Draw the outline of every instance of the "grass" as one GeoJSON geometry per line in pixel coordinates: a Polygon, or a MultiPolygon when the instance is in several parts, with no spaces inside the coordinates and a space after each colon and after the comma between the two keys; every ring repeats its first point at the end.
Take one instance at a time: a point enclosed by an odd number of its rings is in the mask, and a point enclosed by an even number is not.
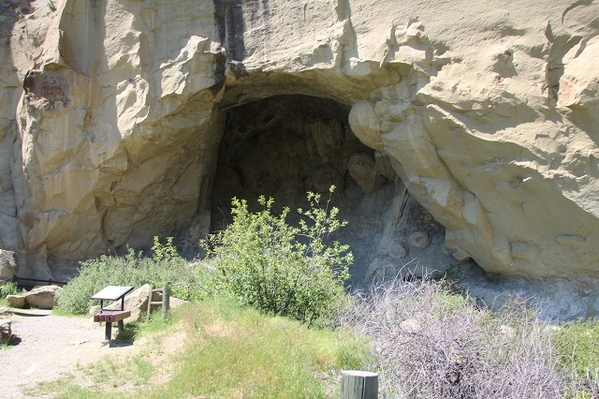
{"type": "Polygon", "coordinates": [[[575,372],[581,376],[585,376],[589,370],[599,371],[599,320],[590,320],[585,322],[579,321],[567,323],[563,328],[557,330],[557,351],[562,367],[572,364],[576,365],[575,372]]]}
{"type": "Polygon", "coordinates": [[[0,297],[4,299],[5,299],[7,295],[13,295],[18,293],[17,283],[11,281],[9,282],[0,282],[0,297]]]}
{"type": "Polygon", "coordinates": [[[359,350],[355,356],[347,353],[357,345],[352,341],[345,342],[336,334],[326,330],[311,330],[296,322],[280,317],[265,317],[256,311],[227,303],[204,307],[200,314],[187,314],[195,339],[194,347],[182,359],[180,371],[174,378],[151,397],[185,397],[198,395],[210,398],[242,397],[247,398],[326,398],[331,396],[331,387],[327,387],[331,375],[341,368],[358,366],[362,355],[359,350]]]}
{"type": "Polygon", "coordinates": [[[310,329],[296,321],[281,317],[266,316],[253,309],[232,302],[205,301],[187,305],[173,312],[173,318],[163,323],[158,317],[149,323],[134,326],[136,345],[143,341],[143,350],[124,361],[108,358],[94,366],[82,368],[70,376],[55,382],[40,384],[27,394],[49,394],[57,398],[97,398],[109,396],[115,398],[186,398],[190,397],[209,398],[332,398],[338,396],[338,379],[341,369],[359,368],[366,360],[364,344],[349,334],[323,329],[310,329]]]}
{"type": "Polygon", "coordinates": [[[567,323],[561,328],[555,330],[556,352],[558,359],[560,368],[566,373],[571,373],[573,380],[577,381],[577,386],[570,390],[573,398],[578,398],[582,399],[599,397],[599,320],[594,319],[586,321],[578,321],[567,323]]]}

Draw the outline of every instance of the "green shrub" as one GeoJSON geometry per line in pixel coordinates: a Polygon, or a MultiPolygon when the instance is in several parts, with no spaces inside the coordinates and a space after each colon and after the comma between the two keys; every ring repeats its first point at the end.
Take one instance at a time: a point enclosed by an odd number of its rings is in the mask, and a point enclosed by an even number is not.
{"type": "Polygon", "coordinates": [[[164,286],[167,282],[171,284],[173,296],[185,299],[197,299],[203,294],[201,282],[197,277],[196,270],[182,258],[178,256],[171,238],[167,239],[167,243],[162,245],[156,236],[152,249],[153,257],[145,257],[139,252],[130,249],[125,257],[103,255],[99,258],[86,261],[81,263],[78,276],[69,282],[58,295],[58,309],[67,313],[76,314],[86,313],[96,302],[89,299],[93,294],[108,285],[128,285],[136,287],[147,284],[158,287],[164,286]]]}
{"type": "Polygon", "coordinates": [[[337,220],[338,208],[330,207],[330,198],[324,208],[319,207],[320,195],[308,193],[311,208],[307,210],[297,209],[301,219],[297,227],[286,222],[290,210],[286,207],[279,216],[272,213],[273,200],[260,197],[259,203],[265,209],[255,213],[248,211],[246,200],[233,199],[233,223],[225,230],[211,237],[212,249],[208,250],[217,273],[218,283],[222,289],[242,302],[253,306],[267,313],[290,316],[310,325],[328,320],[347,298],[342,282],[349,277],[348,269],[353,260],[349,247],[336,241],[328,242],[327,237],[346,223],[337,220]]]}

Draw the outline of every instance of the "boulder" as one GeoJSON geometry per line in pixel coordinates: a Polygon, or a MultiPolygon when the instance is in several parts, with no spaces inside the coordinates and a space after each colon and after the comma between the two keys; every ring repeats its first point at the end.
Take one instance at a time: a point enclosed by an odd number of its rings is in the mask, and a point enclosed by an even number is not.
{"type": "Polygon", "coordinates": [[[8,281],[13,279],[17,274],[19,270],[19,267],[16,261],[16,257],[14,252],[0,249],[0,281],[8,281]]]}
{"type": "MultiPolygon", "coordinates": [[[[148,299],[152,288],[149,284],[145,284],[132,292],[126,296],[124,306],[125,310],[131,311],[131,316],[124,320],[127,323],[143,321],[146,320],[142,317],[147,313],[148,299]]],[[[169,307],[173,309],[186,302],[186,301],[170,296],[169,307]]],[[[106,306],[105,308],[111,310],[119,310],[121,305],[119,301],[106,306]]],[[[162,294],[158,292],[154,292],[152,301],[156,302],[162,300],[162,294]]],[[[93,315],[99,313],[99,306],[94,306],[90,308],[89,313],[93,315]]]]}
{"type": "Polygon", "coordinates": [[[16,308],[24,308],[25,306],[25,295],[7,295],[6,299],[11,307],[16,308]]]}
{"type": "Polygon", "coordinates": [[[56,299],[56,293],[62,289],[60,286],[54,285],[49,285],[47,286],[42,286],[36,287],[30,291],[25,295],[25,303],[32,307],[43,309],[52,309],[57,304],[56,299]]]}
{"type": "MultiPolygon", "coordinates": [[[[124,306],[125,310],[131,311],[131,316],[124,320],[125,323],[128,323],[142,321],[142,316],[147,310],[148,299],[152,288],[149,284],[145,284],[132,292],[126,295],[124,306]]],[[[115,310],[120,309],[121,303],[122,302],[118,301],[106,307],[106,309],[115,310]]]]}
{"type": "Polygon", "coordinates": [[[0,345],[5,344],[9,344],[11,341],[13,336],[11,326],[12,321],[2,321],[4,322],[0,322],[0,345]]]}

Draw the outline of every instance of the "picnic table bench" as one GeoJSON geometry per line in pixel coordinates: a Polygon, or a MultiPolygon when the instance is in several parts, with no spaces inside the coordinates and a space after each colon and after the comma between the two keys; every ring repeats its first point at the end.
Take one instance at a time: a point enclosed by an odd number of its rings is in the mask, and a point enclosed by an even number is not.
{"type": "Polygon", "coordinates": [[[94,315],[94,322],[105,322],[105,338],[107,341],[111,341],[112,329],[112,323],[117,322],[120,333],[124,328],[124,324],[123,320],[131,315],[131,311],[124,311],[124,305],[125,295],[135,288],[131,286],[107,286],[91,297],[91,299],[100,301],[100,310],[98,314],[94,315]],[[104,300],[113,302],[120,300],[121,302],[120,310],[114,310],[104,309],[104,300]]]}

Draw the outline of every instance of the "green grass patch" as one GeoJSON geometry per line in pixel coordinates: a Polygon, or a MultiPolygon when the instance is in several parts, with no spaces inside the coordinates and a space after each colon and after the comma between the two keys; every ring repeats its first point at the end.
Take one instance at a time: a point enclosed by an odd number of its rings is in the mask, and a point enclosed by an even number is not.
{"type": "Polygon", "coordinates": [[[159,398],[199,397],[214,398],[326,398],[335,396],[337,369],[359,367],[365,354],[360,343],[348,337],[326,330],[309,329],[298,322],[281,317],[266,317],[255,310],[230,303],[208,302],[189,307],[183,315],[192,337],[190,348],[177,363],[178,372],[164,387],[151,393],[150,397],[159,398]]]}
{"type": "Polygon", "coordinates": [[[5,299],[7,295],[13,295],[18,293],[18,289],[17,284],[16,282],[8,281],[6,282],[0,282],[0,297],[4,299],[5,299]]]}
{"type": "Polygon", "coordinates": [[[579,377],[583,378],[590,377],[599,381],[599,320],[595,320],[571,322],[565,325],[556,332],[557,338],[556,352],[561,366],[570,370],[574,370],[579,377]]]}

